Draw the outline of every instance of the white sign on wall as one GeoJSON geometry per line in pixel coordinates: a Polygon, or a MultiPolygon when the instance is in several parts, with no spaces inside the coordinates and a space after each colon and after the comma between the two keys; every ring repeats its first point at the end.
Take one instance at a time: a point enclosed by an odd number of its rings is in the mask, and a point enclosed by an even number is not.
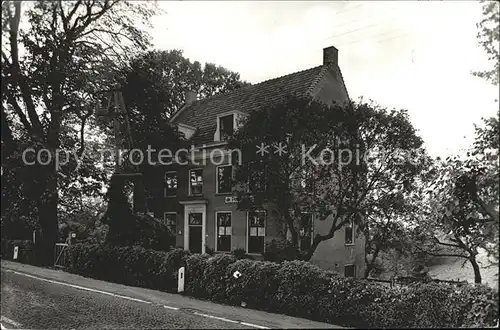
{"type": "Polygon", "coordinates": [[[228,204],[238,203],[238,200],[236,196],[228,196],[226,197],[225,198],[225,203],[228,204]]]}
{"type": "Polygon", "coordinates": [[[13,258],[15,261],[18,257],[18,246],[15,246],[14,249],[14,253],[13,258]]]}

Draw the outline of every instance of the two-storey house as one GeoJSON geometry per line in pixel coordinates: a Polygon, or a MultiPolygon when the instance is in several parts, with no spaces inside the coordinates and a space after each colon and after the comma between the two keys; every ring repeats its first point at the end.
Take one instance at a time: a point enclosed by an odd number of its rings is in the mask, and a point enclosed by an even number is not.
{"type": "MultiPolygon", "coordinates": [[[[239,123],[239,118],[275,99],[279,99],[283,94],[294,93],[311,96],[316,99],[329,104],[333,101],[341,103],[348,100],[348,95],[338,63],[338,51],[334,46],[323,49],[323,63],[315,67],[276,78],[216,96],[198,100],[195,93],[187,93],[185,105],[172,116],[171,120],[196,148],[196,152],[188,164],[171,166],[164,174],[165,186],[162,207],[154,212],[163,219],[177,235],[177,245],[194,252],[204,253],[207,247],[218,252],[228,252],[240,248],[258,256],[264,251],[266,242],[283,236],[283,224],[277,219],[272,211],[261,209],[246,212],[238,210],[231,183],[233,170],[227,149],[224,149],[226,137],[236,129],[239,123]]],[[[364,241],[362,237],[356,237],[354,225],[349,225],[331,239],[320,244],[310,261],[326,269],[333,269],[346,276],[362,276],[364,268],[364,241]]],[[[310,244],[315,233],[326,233],[331,225],[329,219],[319,219],[313,214],[304,214],[302,220],[309,223],[301,233],[301,246],[306,249],[310,244]]]]}

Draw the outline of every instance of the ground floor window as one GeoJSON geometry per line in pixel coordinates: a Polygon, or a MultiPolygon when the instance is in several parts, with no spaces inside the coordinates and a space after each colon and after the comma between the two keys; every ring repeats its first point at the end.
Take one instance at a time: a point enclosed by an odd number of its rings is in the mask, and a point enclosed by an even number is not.
{"type": "Polygon", "coordinates": [[[356,273],[355,275],[356,270],[355,265],[351,265],[353,264],[349,265],[345,265],[344,268],[344,277],[355,277],[356,273]]]}
{"type": "Polygon", "coordinates": [[[255,210],[248,213],[248,232],[247,236],[248,240],[248,253],[263,253],[265,244],[266,227],[267,213],[265,210],[255,210]]]}
{"type": "Polygon", "coordinates": [[[231,212],[216,212],[216,227],[217,225],[216,231],[217,239],[216,250],[218,251],[231,252],[231,245],[232,223],[231,225],[232,220],[232,216],[231,212]]]}
{"type": "Polygon", "coordinates": [[[176,233],[176,213],[174,212],[165,212],[164,215],[164,222],[167,226],[172,234],[175,235],[176,233]]]}

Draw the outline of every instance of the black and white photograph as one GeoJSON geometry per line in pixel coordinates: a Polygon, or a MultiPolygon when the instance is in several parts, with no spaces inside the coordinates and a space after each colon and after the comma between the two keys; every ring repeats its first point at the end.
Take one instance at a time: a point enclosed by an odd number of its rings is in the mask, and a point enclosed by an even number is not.
{"type": "Polygon", "coordinates": [[[194,329],[306,329],[499,328],[499,284],[500,2],[495,0],[291,1],[30,0],[2,2],[1,117],[1,330],[194,329]]]}

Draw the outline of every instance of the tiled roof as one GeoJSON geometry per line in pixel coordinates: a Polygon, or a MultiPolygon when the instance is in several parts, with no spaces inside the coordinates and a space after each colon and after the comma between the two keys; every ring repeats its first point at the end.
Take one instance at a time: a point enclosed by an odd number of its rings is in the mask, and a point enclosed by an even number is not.
{"type": "Polygon", "coordinates": [[[215,118],[219,114],[232,111],[239,111],[247,113],[257,109],[271,102],[278,101],[283,97],[290,94],[309,95],[328,69],[328,66],[319,66],[297,72],[238,89],[222,94],[196,101],[189,106],[179,111],[181,111],[173,121],[177,123],[181,123],[196,127],[196,131],[191,140],[193,144],[198,145],[213,143],[214,134],[216,130],[216,122],[215,118]]]}

